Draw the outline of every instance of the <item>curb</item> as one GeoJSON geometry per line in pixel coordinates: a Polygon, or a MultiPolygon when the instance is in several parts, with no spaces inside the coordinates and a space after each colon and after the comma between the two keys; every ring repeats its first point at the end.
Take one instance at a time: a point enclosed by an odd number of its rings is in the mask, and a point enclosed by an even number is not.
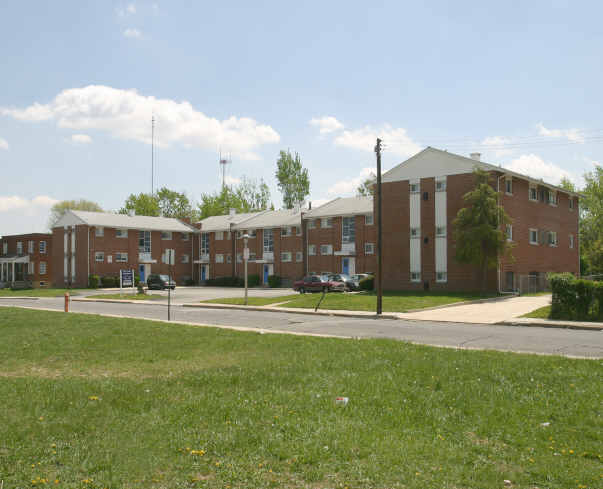
{"type": "Polygon", "coordinates": [[[0,300],[39,300],[40,298],[41,297],[23,296],[13,296],[11,297],[0,297],[0,300]]]}
{"type": "MultiPolygon", "coordinates": [[[[139,300],[117,299],[106,299],[98,298],[100,299],[86,298],[73,298],[70,300],[77,302],[96,302],[115,303],[138,304],[150,304],[157,305],[166,306],[169,304],[153,300],[139,300]]],[[[171,304],[172,306],[176,306],[178,304],[171,304]]]]}
{"type": "Polygon", "coordinates": [[[590,324],[582,322],[578,322],[572,323],[560,321],[552,321],[536,320],[532,321],[518,320],[506,320],[494,324],[498,325],[509,326],[532,327],[554,328],[561,329],[586,330],[591,331],[603,331],[603,323],[596,323],[590,324]]]}

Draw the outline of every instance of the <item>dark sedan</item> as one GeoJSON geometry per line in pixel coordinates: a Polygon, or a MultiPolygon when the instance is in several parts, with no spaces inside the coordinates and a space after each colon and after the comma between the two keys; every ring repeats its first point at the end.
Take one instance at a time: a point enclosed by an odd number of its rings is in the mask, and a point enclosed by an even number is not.
{"type": "Polygon", "coordinates": [[[318,292],[322,291],[326,292],[335,291],[345,291],[345,284],[342,282],[330,280],[328,276],[311,275],[306,277],[293,283],[293,289],[301,293],[310,292],[318,292]]]}
{"type": "Polygon", "coordinates": [[[158,274],[151,274],[147,280],[147,285],[149,290],[155,289],[162,290],[169,288],[173,290],[177,287],[175,281],[171,280],[168,275],[158,274]]]}

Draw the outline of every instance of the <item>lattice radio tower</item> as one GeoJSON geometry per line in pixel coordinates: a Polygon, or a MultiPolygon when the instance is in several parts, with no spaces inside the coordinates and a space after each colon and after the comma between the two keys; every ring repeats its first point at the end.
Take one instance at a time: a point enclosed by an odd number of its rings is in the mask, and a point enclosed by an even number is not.
{"type": "Polygon", "coordinates": [[[228,157],[224,156],[224,158],[221,153],[220,151],[220,153],[219,161],[222,178],[222,188],[224,189],[226,185],[225,179],[226,175],[226,169],[227,165],[231,164],[232,162],[230,155],[228,157]]]}

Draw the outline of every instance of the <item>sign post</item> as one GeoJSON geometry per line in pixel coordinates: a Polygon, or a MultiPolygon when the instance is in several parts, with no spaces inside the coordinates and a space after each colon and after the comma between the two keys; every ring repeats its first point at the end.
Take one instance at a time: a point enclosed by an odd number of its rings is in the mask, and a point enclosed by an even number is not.
{"type": "Polygon", "coordinates": [[[131,270],[120,270],[120,295],[122,295],[122,288],[127,287],[134,289],[135,284],[134,275],[134,271],[130,269],[131,270]]]}
{"type": "Polygon", "coordinates": [[[166,259],[168,266],[169,273],[168,276],[168,321],[172,320],[171,319],[171,289],[172,275],[173,267],[175,259],[175,250],[171,249],[166,249],[166,259]]]}

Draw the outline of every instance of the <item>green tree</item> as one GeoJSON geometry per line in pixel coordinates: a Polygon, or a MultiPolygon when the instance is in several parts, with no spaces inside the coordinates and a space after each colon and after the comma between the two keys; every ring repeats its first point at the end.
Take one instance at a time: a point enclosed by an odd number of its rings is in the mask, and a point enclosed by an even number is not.
{"type": "Polygon", "coordinates": [[[511,223],[511,219],[498,203],[498,194],[490,184],[490,173],[476,167],[474,171],[475,187],[463,196],[466,207],[460,209],[453,223],[453,234],[456,245],[456,260],[461,263],[476,265],[482,272],[482,292],[486,289],[487,270],[497,266],[499,256],[508,253],[511,247],[506,237],[505,226],[511,223]]]}
{"type": "Polygon", "coordinates": [[[281,150],[277,163],[276,177],[278,181],[278,185],[279,189],[283,195],[283,201],[285,208],[291,209],[297,204],[301,204],[305,198],[310,192],[310,185],[309,181],[308,170],[302,166],[302,162],[298,153],[292,156],[289,150],[286,152],[281,150]]]}
{"type": "Polygon", "coordinates": [[[559,186],[562,188],[571,192],[576,192],[576,187],[574,183],[566,177],[563,177],[560,182],[559,186]]]}
{"type": "Polygon", "coordinates": [[[64,215],[67,210],[76,210],[96,212],[102,212],[103,210],[97,203],[84,199],[77,200],[66,200],[58,202],[52,206],[48,222],[48,226],[51,230],[57,221],[64,215]]]}
{"type": "Polygon", "coordinates": [[[583,196],[580,201],[581,218],[580,231],[580,241],[581,255],[586,266],[586,272],[589,274],[603,274],[603,167],[597,166],[592,172],[588,172],[584,174],[585,186],[581,192],[583,196]]]}
{"type": "Polygon", "coordinates": [[[147,193],[141,193],[139,194],[131,194],[126,200],[123,207],[119,211],[120,214],[132,214],[146,216],[160,216],[160,208],[157,198],[147,193]]]}
{"type": "Polygon", "coordinates": [[[367,197],[374,196],[376,181],[376,176],[372,171],[370,176],[365,179],[357,188],[357,196],[362,197],[367,197]]]}
{"type": "Polygon", "coordinates": [[[186,194],[170,190],[164,186],[157,192],[156,197],[160,211],[160,216],[182,219],[190,219],[192,216],[192,206],[190,201],[186,194]]]}
{"type": "Polygon", "coordinates": [[[203,219],[212,216],[229,214],[230,209],[235,209],[237,213],[246,212],[254,212],[268,209],[269,207],[273,207],[270,201],[270,192],[268,187],[263,180],[257,181],[243,177],[241,183],[233,188],[226,186],[223,187],[220,192],[212,193],[206,193],[201,195],[201,201],[198,205],[198,218],[203,219]]]}

